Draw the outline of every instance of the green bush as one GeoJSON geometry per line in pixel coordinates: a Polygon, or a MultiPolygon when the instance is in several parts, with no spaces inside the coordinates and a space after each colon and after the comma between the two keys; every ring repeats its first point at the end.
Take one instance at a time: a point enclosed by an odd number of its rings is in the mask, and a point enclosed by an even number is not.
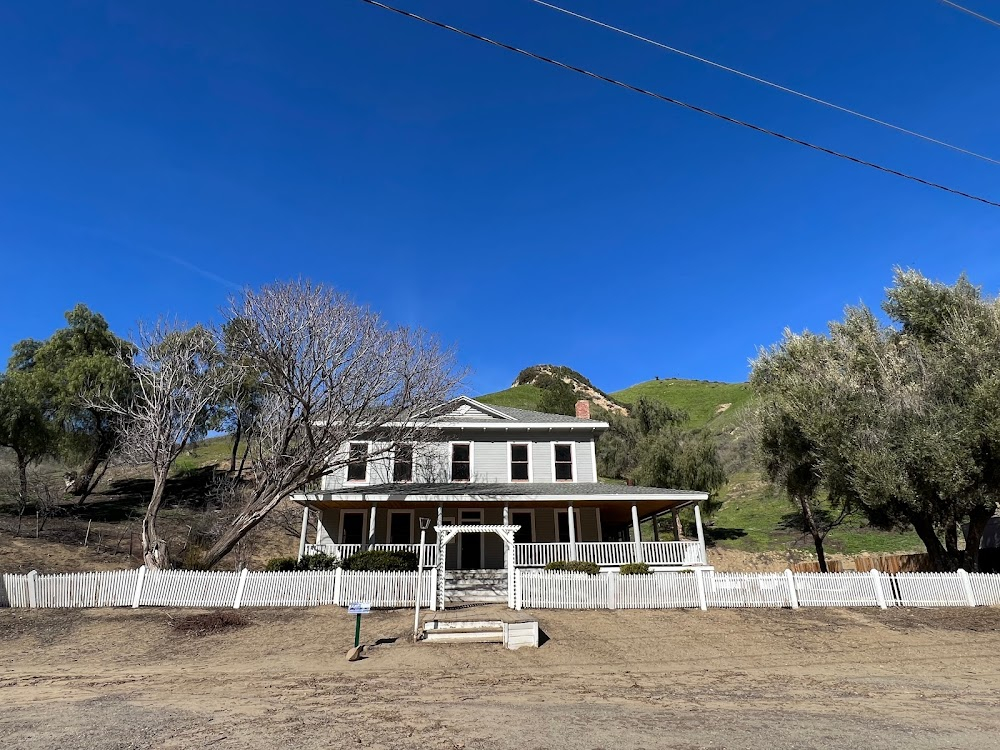
{"type": "Polygon", "coordinates": [[[545,565],[545,570],[552,571],[585,573],[589,575],[596,575],[600,573],[600,568],[596,563],[585,561],[553,561],[545,565]]]}
{"type": "Polygon", "coordinates": [[[340,566],[340,560],[335,556],[320,553],[303,556],[300,561],[293,557],[282,557],[269,559],[265,567],[266,571],[278,572],[333,570],[340,566]]]}
{"type": "Polygon", "coordinates": [[[644,562],[636,562],[632,563],[627,563],[620,566],[620,573],[623,575],[644,575],[651,574],[651,571],[648,565],[644,562]]]}
{"type": "Polygon", "coordinates": [[[407,551],[367,550],[356,553],[343,561],[342,566],[345,570],[366,571],[416,571],[418,567],[418,558],[416,553],[407,551]]]}

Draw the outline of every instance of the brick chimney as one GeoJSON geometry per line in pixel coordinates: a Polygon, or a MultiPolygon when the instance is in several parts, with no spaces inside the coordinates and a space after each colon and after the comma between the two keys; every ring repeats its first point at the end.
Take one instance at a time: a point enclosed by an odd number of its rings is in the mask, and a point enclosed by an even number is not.
{"type": "Polygon", "coordinates": [[[590,400],[578,400],[576,403],[575,414],[576,418],[581,419],[590,419],[590,400]]]}

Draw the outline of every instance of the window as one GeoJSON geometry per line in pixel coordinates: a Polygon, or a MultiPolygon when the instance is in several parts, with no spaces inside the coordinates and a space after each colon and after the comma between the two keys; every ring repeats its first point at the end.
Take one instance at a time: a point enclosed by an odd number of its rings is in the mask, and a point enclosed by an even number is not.
{"type": "Polygon", "coordinates": [[[511,514],[511,523],[520,526],[520,529],[515,533],[514,542],[518,544],[534,542],[533,522],[534,518],[533,513],[529,511],[513,511],[511,514]]]}
{"type": "Polygon", "coordinates": [[[574,481],[574,476],[573,455],[572,444],[566,443],[561,444],[554,444],[553,448],[554,452],[554,477],[556,481],[574,481]]]}
{"type": "Polygon", "coordinates": [[[393,482],[407,482],[412,481],[413,459],[413,446],[409,444],[397,444],[394,451],[393,472],[393,482]]]}
{"type": "Polygon", "coordinates": [[[368,453],[368,443],[358,442],[360,443],[350,443],[349,448],[349,454],[347,472],[347,481],[365,481],[367,477],[368,453]]]}
{"type": "Polygon", "coordinates": [[[529,466],[529,444],[511,444],[510,449],[510,473],[511,481],[529,481],[530,477],[529,466]]]}
{"type": "Polygon", "coordinates": [[[451,477],[452,481],[471,481],[471,444],[467,443],[456,443],[452,445],[451,468],[451,477]]]}
{"type": "Polygon", "coordinates": [[[364,541],[364,529],[365,511],[343,511],[341,525],[341,533],[340,544],[362,544],[364,541]]]}
{"type": "Polygon", "coordinates": [[[412,515],[411,511],[393,511],[389,510],[389,544],[412,544],[412,515]]]}

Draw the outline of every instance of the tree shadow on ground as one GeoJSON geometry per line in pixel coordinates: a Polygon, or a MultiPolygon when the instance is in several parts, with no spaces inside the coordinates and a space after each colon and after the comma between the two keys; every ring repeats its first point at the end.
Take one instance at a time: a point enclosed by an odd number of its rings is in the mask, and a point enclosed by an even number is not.
{"type": "MultiPolygon", "coordinates": [[[[781,518],[778,524],[779,528],[794,531],[803,534],[809,534],[810,530],[806,522],[805,517],[800,509],[784,514],[781,518]]],[[[827,528],[833,525],[837,518],[830,510],[819,508],[813,511],[814,518],[818,526],[822,529],[827,528]]]]}
{"type": "MultiPolygon", "coordinates": [[[[705,524],[703,528],[706,546],[711,547],[715,547],[717,542],[734,540],[747,536],[747,532],[743,528],[729,527],[723,527],[705,524]]],[[[685,524],[684,530],[686,538],[697,539],[697,528],[694,521],[685,524]]]]}

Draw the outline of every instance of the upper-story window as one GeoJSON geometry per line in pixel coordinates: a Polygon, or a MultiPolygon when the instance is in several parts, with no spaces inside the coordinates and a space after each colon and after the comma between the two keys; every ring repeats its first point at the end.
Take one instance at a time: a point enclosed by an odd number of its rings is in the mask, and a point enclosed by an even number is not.
{"type": "Polygon", "coordinates": [[[349,446],[347,473],[347,481],[357,481],[362,482],[367,480],[368,456],[368,444],[365,442],[351,442],[349,446]]]}
{"type": "Polygon", "coordinates": [[[471,443],[453,443],[451,446],[451,477],[452,481],[471,481],[471,443]]]}
{"type": "Polygon", "coordinates": [[[554,470],[554,477],[556,481],[574,481],[575,472],[573,458],[573,447],[571,443],[554,443],[553,448],[554,470]]]}
{"type": "Polygon", "coordinates": [[[529,444],[525,443],[512,443],[510,446],[510,475],[511,481],[530,481],[530,451],[529,444]]]}
{"type": "Polygon", "coordinates": [[[393,482],[408,482],[412,481],[413,471],[413,446],[410,444],[397,444],[394,449],[393,462],[393,482]]]}

